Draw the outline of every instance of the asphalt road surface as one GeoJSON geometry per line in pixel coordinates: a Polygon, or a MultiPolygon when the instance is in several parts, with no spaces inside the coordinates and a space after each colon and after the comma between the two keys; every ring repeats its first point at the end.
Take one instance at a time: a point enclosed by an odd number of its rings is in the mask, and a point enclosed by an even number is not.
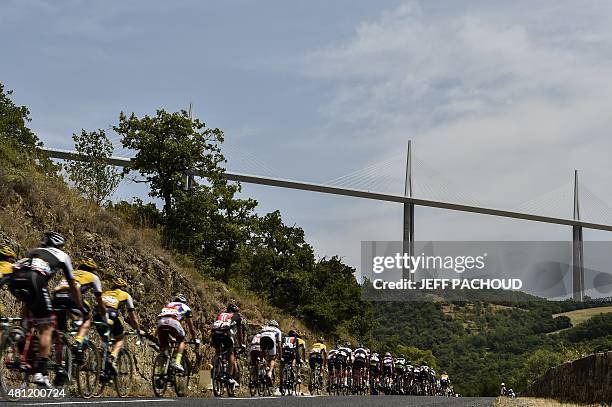
{"type": "MultiPolygon", "coordinates": [[[[31,399],[8,404],[12,406],[48,406],[85,407],[89,406],[93,407],[102,406],[120,407],[124,406],[163,407],[167,406],[176,407],[272,407],[402,407],[410,406],[475,407],[493,407],[494,398],[457,398],[410,396],[337,396],[332,397],[324,396],[287,396],[283,397],[227,398],[220,399],[212,398],[177,398],[157,399],[145,398],[123,399],[92,399],[88,400],[78,399],[56,400],[39,400],[31,399]]],[[[4,403],[0,399],[0,405],[4,403]]]]}

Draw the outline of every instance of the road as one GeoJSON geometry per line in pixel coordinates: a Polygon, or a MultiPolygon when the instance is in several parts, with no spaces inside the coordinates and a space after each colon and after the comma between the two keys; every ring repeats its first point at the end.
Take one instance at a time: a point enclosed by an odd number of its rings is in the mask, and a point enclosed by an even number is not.
{"type": "Polygon", "coordinates": [[[439,406],[446,407],[492,407],[496,398],[456,398],[409,396],[347,396],[339,397],[317,396],[299,396],[297,397],[272,397],[219,399],[211,398],[125,399],[114,399],[84,400],[80,399],[58,400],[29,400],[9,404],[13,406],[40,406],[93,407],[104,406],[119,407],[131,405],[136,406],[140,405],[148,407],[235,407],[366,407],[383,407],[430,406],[435,407],[439,406]]]}

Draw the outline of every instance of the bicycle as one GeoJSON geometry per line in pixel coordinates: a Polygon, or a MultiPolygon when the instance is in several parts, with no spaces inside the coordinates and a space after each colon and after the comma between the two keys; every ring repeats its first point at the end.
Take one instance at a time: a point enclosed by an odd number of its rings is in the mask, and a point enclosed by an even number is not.
{"type": "Polygon", "coordinates": [[[279,390],[282,396],[286,395],[297,394],[298,381],[297,380],[297,375],[294,369],[290,360],[284,360],[284,365],[281,374],[281,378],[279,386],[279,390]]]}
{"type": "MultiPolygon", "coordinates": [[[[229,353],[233,351],[232,347],[224,348],[222,347],[220,354],[215,357],[212,373],[213,391],[215,397],[222,397],[226,390],[229,397],[235,397],[235,387],[230,383],[229,364],[229,353]]],[[[236,367],[237,371],[233,375],[235,380],[240,380],[240,371],[239,364],[236,362],[236,367]]]]}
{"type": "Polygon", "coordinates": [[[315,394],[319,395],[323,386],[323,376],[321,373],[321,365],[319,361],[315,361],[310,373],[310,378],[308,388],[310,395],[315,394]]]}
{"type": "MultiPolygon", "coordinates": [[[[173,386],[177,397],[184,397],[189,386],[192,368],[188,358],[184,355],[180,362],[184,370],[183,372],[176,371],[171,365],[172,359],[178,347],[179,343],[175,341],[171,341],[167,349],[159,353],[154,360],[152,380],[153,391],[156,397],[163,397],[169,384],[173,386]]],[[[189,345],[198,345],[199,343],[194,340],[184,342],[189,345]]]]}
{"type": "Polygon", "coordinates": [[[273,392],[274,372],[272,370],[272,380],[268,375],[268,369],[265,359],[258,355],[255,368],[256,374],[256,378],[254,381],[251,376],[249,380],[249,390],[251,397],[255,396],[257,394],[259,396],[272,396],[273,392]]]}
{"type": "MultiPolygon", "coordinates": [[[[117,395],[121,398],[125,398],[129,395],[133,381],[134,370],[133,357],[124,345],[117,356],[116,363],[117,368],[116,373],[112,367],[111,358],[111,350],[116,340],[111,335],[110,328],[107,323],[99,321],[93,321],[95,327],[100,327],[99,331],[102,337],[103,344],[102,351],[102,355],[100,359],[100,363],[96,365],[97,369],[97,379],[98,389],[93,394],[94,397],[101,397],[105,389],[108,384],[114,384],[117,395]]],[[[124,336],[137,335],[136,331],[128,331],[124,336]]]]}
{"type": "MultiPolygon", "coordinates": [[[[2,318],[3,334],[0,346],[0,395],[7,400],[15,401],[21,398],[26,393],[18,390],[25,390],[33,383],[30,377],[35,373],[33,368],[39,351],[39,338],[34,333],[34,326],[30,324],[30,319],[25,319],[28,324],[27,329],[14,325],[14,322],[21,321],[21,318],[2,318]]],[[[64,394],[72,376],[72,353],[68,344],[69,340],[66,334],[58,330],[56,324],[53,323],[52,341],[49,370],[52,374],[50,378],[56,388],[53,394],[60,395],[64,394]]]]}

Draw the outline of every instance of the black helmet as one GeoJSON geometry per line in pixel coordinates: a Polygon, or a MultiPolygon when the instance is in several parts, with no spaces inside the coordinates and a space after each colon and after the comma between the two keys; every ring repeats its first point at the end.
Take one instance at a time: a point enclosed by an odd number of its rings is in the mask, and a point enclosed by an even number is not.
{"type": "Polygon", "coordinates": [[[61,248],[65,244],[65,240],[63,236],[57,232],[49,231],[44,234],[41,240],[41,246],[46,247],[61,248]]]}
{"type": "Polygon", "coordinates": [[[405,358],[404,354],[400,354],[400,356],[399,357],[403,359],[405,359],[405,358]]]}
{"type": "Polygon", "coordinates": [[[344,345],[345,347],[350,348],[351,348],[351,344],[350,341],[346,341],[344,345]]]}
{"type": "Polygon", "coordinates": [[[292,331],[291,329],[288,333],[288,336],[293,337],[298,336],[297,332],[296,331],[292,329],[292,331]]]}
{"type": "Polygon", "coordinates": [[[238,306],[235,303],[231,302],[227,305],[226,312],[231,313],[237,313],[240,311],[238,306]]]}
{"type": "Polygon", "coordinates": [[[187,303],[187,298],[184,294],[180,293],[178,293],[175,295],[174,302],[179,302],[185,304],[187,303]]]}

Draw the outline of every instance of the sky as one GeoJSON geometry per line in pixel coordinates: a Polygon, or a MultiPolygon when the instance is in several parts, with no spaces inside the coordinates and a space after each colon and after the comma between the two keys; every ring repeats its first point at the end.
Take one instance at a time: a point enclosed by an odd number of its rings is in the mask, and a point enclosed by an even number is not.
{"type": "MultiPolygon", "coordinates": [[[[507,209],[529,207],[546,214],[572,217],[572,175],[576,168],[586,189],[582,215],[600,219],[612,213],[604,202],[612,202],[610,186],[612,139],[612,3],[607,1],[452,1],[348,0],[296,2],[240,0],[228,2],[196,1],[8,1],[0,3],[0,81],[15,92],[12,99],[31,108],[31,127],[49,147],[72,148],[71,134],[82,130],[107,129],[117,122],[119,113],[153,114],[158,107],[175,112],[192,104],[194,115],[225,132],[229,170],[256,171],[261,167],[243,157],[256,157],[275,176],[321,183],[394,157],[384,168],[384,176],[393,176],[387,191],[402,194],[406,144],[413,141],[415,196],[470,197],[485,205],[507,209]]],[[[361,240],[401,240],[402,208],[396,204],[244,184],[244,195],[258,199],[260,214],[279,209],[287,223],[302,226],[319,257],[337,255],[358,269],[361,240]]],[[[416,208],[416,236],[417,240],[569,240],[572,231],[565,227],[423,208],[416,208]]],[[[114,199],[147,195],[142,187],[124,181],[114,199]]],[[[610,239],[609,233],[585,231],[586,240],[610,239]]]]}

